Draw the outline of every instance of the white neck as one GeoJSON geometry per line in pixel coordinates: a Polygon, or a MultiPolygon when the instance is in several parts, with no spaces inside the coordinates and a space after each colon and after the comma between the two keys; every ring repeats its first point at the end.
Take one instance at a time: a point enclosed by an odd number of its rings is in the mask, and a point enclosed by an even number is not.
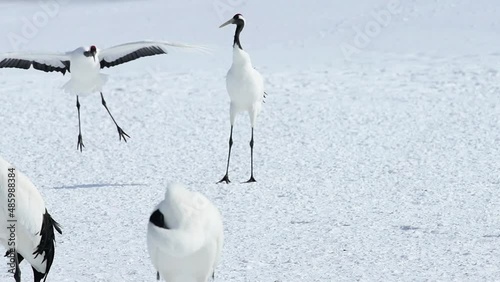
{"type": "Polygon", "coordinates": [[[241,49],[236,46],[234,47],[233,48],[233,64],[240,65],[247,65],[251,67],[252,65],[250,57],[248,53],[241,49]]]}

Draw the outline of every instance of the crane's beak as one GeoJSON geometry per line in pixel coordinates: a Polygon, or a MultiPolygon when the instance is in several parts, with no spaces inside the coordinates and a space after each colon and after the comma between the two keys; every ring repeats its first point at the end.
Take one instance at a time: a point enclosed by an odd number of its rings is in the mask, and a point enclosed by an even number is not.
{"type": "Polygon", "coordinates": [[[93,59],[94,57],[94,63],[96,61],[95,57],[95,53],[92,53],[93,59]]]}
{"type": "Polygon", "coordinates": [[[234,24],[234,19],[233,18],[229,20],[220,26],[219,28],[221,28],[225,26],[230,24],[234,24]]]}

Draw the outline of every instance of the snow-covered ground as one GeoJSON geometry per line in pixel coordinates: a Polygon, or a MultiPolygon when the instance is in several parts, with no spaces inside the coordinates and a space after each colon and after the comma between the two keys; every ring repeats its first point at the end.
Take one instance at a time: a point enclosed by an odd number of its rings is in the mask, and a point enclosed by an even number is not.
{"type": "MultiPolygon", "coordinates": [[[[116,120],[131,137],[128,143],[120,142],[114,126],[97,95],[81,98],[84,153],[76,150],[78,124],[74,98],[59,90],[68,78],[59,74],[9,69],[0,69],[0,154],[30,177],[40,190],[53,217],[62,225],[63,235],[57,237],[56,257],[48,281],[155,281],[156,277],[146,250],[146,229],[148,217],[157,202],[162,199],[167,182],[179,181],[204,194],[219,207],[225,222],[225,242],[221,263],[216,271],[216,281],[500,281],[500,148],[500,75],[497,68],[499,60],[500,5],[494,0],[429,0],[415,1],[378,0],[256,1],[243,0],[139,1],[60,1],[57,11],[38,26],[33,34],[22,34],[27,22],[46,13],[36,1],[5,1],[0,4],[0,52],[23,51],[64,51],[91,44],[106,47],[129,41],[149,39],[195,43],[211,47],[212,55],[175,51],[166,56],[147,58],[104,71],[111,75],[104,93],[116,120]],[[250,126],[246,114],[237,118],[229,185],[215,184],[224,174],[229,130],[228,103],[224,77],[231,63],[232,28],[218,29],[219,25],[240,11],[247,19],[241,43],[265,78],[268,96],[256,128],[255,153],[256,184],[238,184],[248,179],[250,166],[250,126]]],[[[0,265],[0,281],[8,281],[6,262],[0,265]]],[[[31,269],[23,263],[23,277],[31,281],[31,269]]]]}

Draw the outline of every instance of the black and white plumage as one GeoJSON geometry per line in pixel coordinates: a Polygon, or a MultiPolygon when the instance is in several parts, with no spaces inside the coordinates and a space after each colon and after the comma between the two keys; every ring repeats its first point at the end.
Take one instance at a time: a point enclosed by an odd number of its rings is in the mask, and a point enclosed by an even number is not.
{"type": "Polygon", "coordinates": [[[233,60],[232,65],[227,74],[226,81],[226,86],[230,99],[230,120],[231,128],[229,142],[229,149],[226,170],[226,174],[218,183],[224,182],[228,183],[230,182],[228,174],[231,151],[233,143],[232,135],[235,119],[237,114],[245,111],[249,114],[252,130],[250,143],[251,153],[251,175],[247,183],[256,182],[253,172],[254,129],[257,117],[260,112],[265,93],[263,79],[261,75],[252,65],[249,54],[243,50],[240,40],[240,35],[245,25],[245,20],[241,14],[236,14],[235,16],[220,26],[220,28],[230,24],[235,24],[236,28],[233,43],[233,60]]]}
{"type": "Polygon", "coordinates": [[[61,72],[64,76],[67,72],[71,74],[70,80],[63,87],[65,92],[76,95],[76,104],[78,113],[79,125],[79,131],[77,145],[77,149],[82,151],[84,146],[81,131],[79,96],[85,95],[96,92],[100,93],[102,105],[105,107],[117,128],[120,141],[123,137],[125,143],[130,136],[122,130],[115,120],[108,108],[102,93],[102,89],[107,80],[107,76],[100,73],[101,69],[113,67],[122,64],[144,57],[163,54],[167,54],[170,47],[202,49],[202,48],[190,45],[156,41],[141,41],[124,44],[101,50],[95,46],[83,47],[78,48],[73,51],[65,53],[12,53],[0,54],[0,68],[8,68],[31,69],[40,70],[46,72],[61,72]]]}
{"type": "Polygon", "coordinates": [[[183,184],[170,184],[167,188],[164,200],[159,203],[151,214],[148,225],[147,238],[148,253],[157,272],[157,280],[161,278],[168,282],[207,282],[209,278],[214,276],[215,269],[219,262],[223,244],[223,225],[221,216],[219,211],[206,197],[199,193],[187,190],[183,184]]]}
{"type": "Polygon", "coordinates": [[[24,260],[28,261],[32,266],[35,282],[45,281],[53,263],[55,252],[55,231],[62,234],[60,226],[51,216],[46,209],[45,204],[40,194],[37,189],[27,177],[2,158],[0,156],[0,244],[4,246],[7,250],[5,256],[13,259],[10,261],[16,261],[16,253],[17,255],[17,260],[14,277],[17,282],[21,281],[21,273],[18,265],[24,260]],[[15,242],[15,248],[13,248],[12,242],[15,242]],[[14,235],[15,241],[11,239],[14,235]],[[13,183],[15,190],[12,190],[13,183]],[[12,191],[15,191],[13,197],[12,191]],[[13,207],[11,203],[15,203],[13,207]]]}

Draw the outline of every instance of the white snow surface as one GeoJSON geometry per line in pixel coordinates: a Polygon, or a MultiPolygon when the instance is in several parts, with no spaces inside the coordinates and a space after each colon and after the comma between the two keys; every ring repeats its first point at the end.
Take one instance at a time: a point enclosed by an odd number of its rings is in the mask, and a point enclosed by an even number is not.
{"type": "MultiPolygon", "coordinates": [[[[56,257],[47,281],[157,281],[146,247],[146,231],[149,215],[163,195],[168,182],[177,181],[207,196],[222,212],[225,239],[221,261],[216,270],[216,281],[500,281],[500,119],[500,89],[499,58],[500,7],[497,0],[400,0],[320,0],[310,1],[288,0],[91,1],[61,0],[57,12],[42,23],[44,11],[37,1],[1,1],[0,6],[0,53],[18,51],[66,51],[94,44],[101,48],[136,40],[161,40],[203,45],[212,49],[211,55],[180,51],[139,60],[103,71],[111,76],[103,91],[110,109],[122,128],[131,136],[129,143],[120,142],[115,127],[96,94],[81,99],[82,131],[85,147],[82,154],[76,148],[78,129],[75,97],[63,93],[61,87],[69,78],[57,73],[8,69],[0,69],[0,155],[24,172],[38,187],[53,218],[62,225],[63,234],[57,237],[56,257]],[[247,115],[240,115],[236,121],[230,173],[231,185],[214,184],[224,175],[229,133],[229,98],[225,89],[225,76],[231,64],[233,28],[217,28],[236,13],[243,13],[247,22],[240,41],[264,79],[268,95],[255,129],[255,184],[239,184],[250,175],[250,127],[247,115]],[[398,11],[378,29],[373,16],[391,5],[398,11]],[[356,46],[357,31],[367,28],[375,28],[363,46],[356,46]],[[22,35],[23,27],[35,17],[39,22],[34,34],[22,35]],[[20,44],[12,44],[13,33],[27,38],[20,44]],[[348,57],[342,49],[353,45],[357,51],[348,57]]],[[[7,260],[0,264],[0,281],[9,281],[7,260]]],[[[22,263],[23,279],[32,280],[30,266],[22,263]]]]}

